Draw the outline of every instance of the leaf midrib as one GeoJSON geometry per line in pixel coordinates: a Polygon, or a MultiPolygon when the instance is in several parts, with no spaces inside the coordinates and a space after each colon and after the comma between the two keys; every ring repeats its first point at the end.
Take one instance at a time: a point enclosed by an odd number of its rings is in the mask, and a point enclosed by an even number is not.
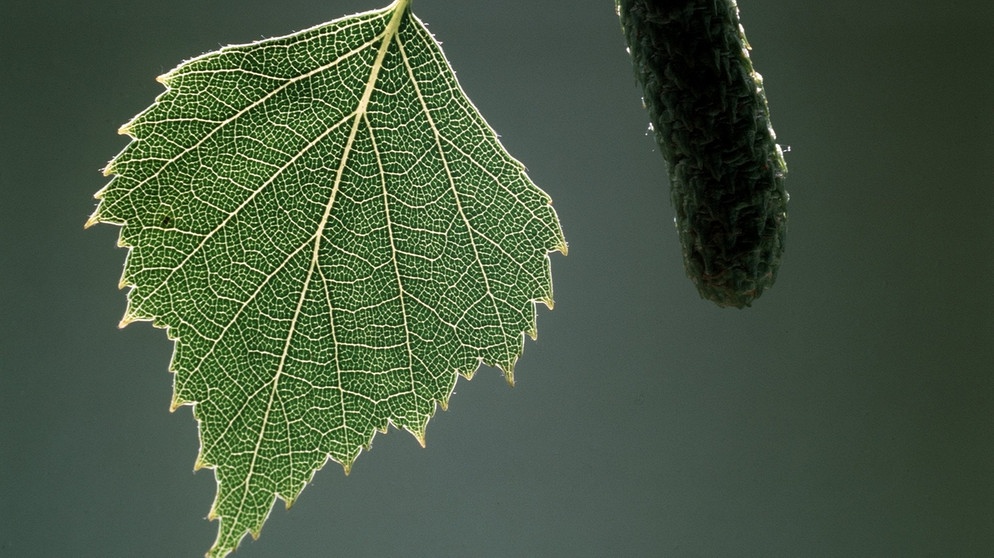
{"type": "MultiPolygon", "coordinates": [[[[278,391],[278,387],[303,305],[318,263],[320,248],[326,226],[340,188],[342,180],[357,134],[361,122],[367,118],[366,114],[370,98],[373,92],[388,49],[397,34],[409,0],[398,0],[392,7],[394,11],[382,37],[380,47],[365,86],[363,95],[356,110],[353,114],[353,124],[338,167],[332,191],[314,237],[314,245],[308,271],[295,308],[280,360],[271,382],[270,394],[258,433],[256,443],[245,479],[241,500],[237,508],[240,513],[250,492],[250,486],[254,473],[262,442],[269,423],[269,417],[278,391]]],[[[338,126],[332,126],[307,147],[311,147],[338,126]]],[[[339,388],[340,396],[344,399],[344,392],[339,388]]],[[[288,505],[291,503],[290,496],[286,495],[288,505]]],[[[407,349],[410,354],[410,343],[408,338],[407,349]]],[[[392,256],[396,269],[396,257],[392,256]]],[[[405,314],[405,331],[407,331],[405,314]]]]}

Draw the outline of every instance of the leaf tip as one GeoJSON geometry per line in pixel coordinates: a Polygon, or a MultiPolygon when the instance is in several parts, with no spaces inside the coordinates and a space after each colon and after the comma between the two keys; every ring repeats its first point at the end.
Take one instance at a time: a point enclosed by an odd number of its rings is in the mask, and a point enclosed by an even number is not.
{"type": "Polygon", "coordinates": [[[564,256],[568,256],[568,244],[564,239],[554,247],[553,251],[558,251],[564,256]]]}

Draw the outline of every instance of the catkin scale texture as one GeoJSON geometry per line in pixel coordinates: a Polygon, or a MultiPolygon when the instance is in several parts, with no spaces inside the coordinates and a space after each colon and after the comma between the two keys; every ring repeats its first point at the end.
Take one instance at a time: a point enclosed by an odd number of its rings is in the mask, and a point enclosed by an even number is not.
{"type": "Polygon", "coordinates": [[[702,296],[721,306],[746,307],[774,283],[784,248],[787,221],[786,208],[788,196],[784,189],[786,166],[780,146],[776,144],[761,77],[753,68],[735,0],[618,0],[618,12],[660,149],[668,167],[672,197],[686,270],[702,296]]]}

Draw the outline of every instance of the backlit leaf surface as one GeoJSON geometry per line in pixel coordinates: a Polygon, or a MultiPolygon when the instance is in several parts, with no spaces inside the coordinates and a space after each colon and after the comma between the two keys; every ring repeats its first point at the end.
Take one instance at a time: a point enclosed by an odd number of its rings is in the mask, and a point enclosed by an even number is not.
{"type": "Polygon", "coordinates": [[[460,373],[470,378],[481,362],[500,367],[510,380],[526,334],[536,335],[535,301],[553,304],[548,252],[567,250],[550,198],[528,179],[521,164],[509,156],[459,86],[437,43],[408,8],[408,0],[399,0],[385,9],[351,16],[289,36],[220,50],[188,61],[160,78],[167,88],[154,104],[121,129],[134,140],[105,168],[112,181],[96,195],[100,202],[89,222],[122,225],[119,244],[130,248],[120,285],[130,287],[124,323],[149,319],[175,339],[173,408],[190,404],[199,423],[201,446],[196,466],[214,468],[219,488],[209,517],[220,519],[218,538],[208,555],[225,556],[247,532],[257,536],[277,496],[290,504],[329,457],[348,469],[376,432],[391,425],[408,430],[423,443],[426,424],[438,405],[445,406],[460,373]]]}

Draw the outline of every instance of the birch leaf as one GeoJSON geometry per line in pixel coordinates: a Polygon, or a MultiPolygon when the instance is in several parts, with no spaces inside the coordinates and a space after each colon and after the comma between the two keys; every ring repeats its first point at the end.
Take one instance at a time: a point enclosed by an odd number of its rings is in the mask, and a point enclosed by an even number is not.
{"type": "Polygon", "coordinates": [[[219,520],[219,534],[208,556],[228,555],[247,532],[257,537],[277,497],[291,505],[314,474],[330,458],[348,469],[377,432],[392,426],[410,431],[423,445],[426,424],[439,404],[444,409],[459,375],[471,377],[481,362],[501,368],[510,382],[525,334],[536,336],[535,302],[553,306],[549,252],[567,248],[550,198],[529,180],[522,165],[507,154],[494,133],[463,93],[438,44],[409,9],[409,0],[398,0],[384,9],[350,16],[288,36],[220,50],[189,60],[158,79],[167,87],[154,104],[120,129],[134,140],[104,169],[113,178],[97,195],[99,205],[87,224],[108,223],[121,226],[119,245],[130,248],[120,285],[130,288],[123,324],[150,320],[175,340],[173,408],[192,404],[202,443],[195,467],[213,468],[219,489],[208,517],[219,520]]]}

